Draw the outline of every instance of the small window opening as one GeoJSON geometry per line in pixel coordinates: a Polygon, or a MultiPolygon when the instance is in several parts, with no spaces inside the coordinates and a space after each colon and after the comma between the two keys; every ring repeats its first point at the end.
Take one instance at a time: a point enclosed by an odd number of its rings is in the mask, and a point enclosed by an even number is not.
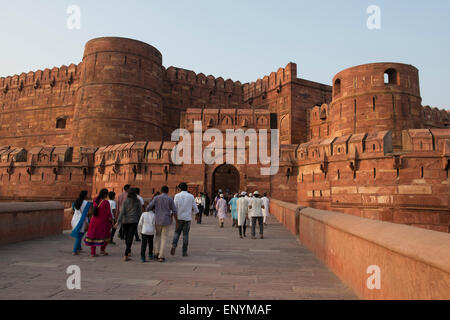
{"type": "Polygon", "coordinates": [[[334,94],[335,96],[339,94],[340,94],[341,90],[341,81],[340,79],[336,79],[334,87],[334,94]]]}
{"type": "Polygon", "coordinates": [[[384,81],[385,85],[398,85],[398,74],[396,70],[394,69],[389,69],[385,71],[384,76],[384,81]]]}
{"type": "Polygon", "coordinates": [[[278,117],[277,113],[271,113],[270,116],[270,125],[271,129],[278,129],[278,117]]]}
{"type": "Polygon", "coordinates": [[[66,127],[66,119],[62,118],[60,118],[56,120],[56,128],[59,129],[65,129],[66,127]]]}

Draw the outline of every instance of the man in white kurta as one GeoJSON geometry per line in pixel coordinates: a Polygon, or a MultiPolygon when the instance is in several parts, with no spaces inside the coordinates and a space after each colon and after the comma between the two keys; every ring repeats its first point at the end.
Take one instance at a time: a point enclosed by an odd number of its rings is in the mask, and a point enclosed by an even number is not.
{"type": "Polygon", "coordinates": [[[264,225],[267,225],[267,219],[270,215],[269,211],[269,207],[270,203],[266,193],[263,194],[265,195],[261,198],[263,201],[264,206],[263,213],[264,217],[263,222],[264,220],[264,225]]]}
{"type": "Polygon", "coordinates": [[[260,192],[256,191],[253,194],[253,198],[250,199],[249,204],[249,211],[251,208],[252,232],[252,239],[256,239],[256,224],[258,221],[260,232],[260,236],[262,240],[264,238],[263,233],[264,228],[263,221],[263,211],[264,207],[263,200],[259,197],[259,193],[260,192]]]}
{"type": "Polygon", "coordinates": [[[242,192],[238,200],[237,201],[238,221],[238,225],[239,233],[241,239],[247,235],[245,235],[246,231],[246,228],[248,216],[248,201],[246,196],[246,192],[242,192]]]}
{"type": "Polygon", "coordinates": [[[219,224],[222,229],[224,226],[224,221],[226,217],[228,206],[227,208],[227,203],[225,199],[223,194],[220,194],[220,198],[217,202],[216,207],[217,213],[219,220],[219,224]]]}

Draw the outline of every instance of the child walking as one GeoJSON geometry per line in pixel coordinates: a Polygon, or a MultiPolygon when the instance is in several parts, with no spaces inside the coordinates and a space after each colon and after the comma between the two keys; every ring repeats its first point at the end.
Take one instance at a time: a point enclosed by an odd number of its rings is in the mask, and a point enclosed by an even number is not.
{"type": "Polygon", "coordinates": [[[148,255],[150,261],[153,259],[153,243],[155,232],[155,215],[153,211],[148,211],[150,212],[145,212],[141,215],[140,220],[138,225],[138,229],[142,235],[141,250],[141,262],[146,263],[146,258],[145,260],[146,254],[147,245],[148,243],[149,253],[148,255]]]}

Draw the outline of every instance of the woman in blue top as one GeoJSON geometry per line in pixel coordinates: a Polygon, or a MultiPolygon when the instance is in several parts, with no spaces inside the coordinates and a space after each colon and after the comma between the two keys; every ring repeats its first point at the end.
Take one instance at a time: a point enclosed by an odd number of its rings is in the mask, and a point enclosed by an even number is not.
{"type": "Polygon", "coordinates": [[[229,204],[231,208],[232,217],[233,223],[233,227],[237,227],[238,223],[237,224],[238,219],[237,206],[238,195],[236,193],[233,198],[229,201],[229,204]]]}
{"type": "Polygon", "coordinates": [[[73,250],[73,255],[78,255],[82,249],[81,246],[82,239],[84,235],[87,228],[88,220],[88,213],[91,206],[91,203],[86,200],[88,193],[87,191],[81,191],[79,197],[72,205],[73,213],[73,217],[71,223],[72,227],[72,231],[71,236],[75,238],[75,242],[73,250]]]}

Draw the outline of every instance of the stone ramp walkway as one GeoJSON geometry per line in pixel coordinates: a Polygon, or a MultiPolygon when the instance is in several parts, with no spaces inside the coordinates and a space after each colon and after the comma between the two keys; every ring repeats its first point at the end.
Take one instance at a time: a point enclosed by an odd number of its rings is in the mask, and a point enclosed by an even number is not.
{"type": "MultiPolygon", "coordinates": [[[[206,217],[202,225],[193,224],[191,229],[189,257],[181,257],[181,246],[174,257],[167,255],[167,263],[149,262],[143,264],[139,261],[140,243],[133,243],[133,261],[123,262],[124,245],[121,240],[116,241],[118,245],[108,247],[109,257],[90,258],[87,247],[80,256],[71,256],[73,241],[69,234],[3,246],[0,246],[0,299],[156,299],[161,300],[170,299],[204,300],[215,299],[233,300],[266,299],[270,300],[333,299],[357,299],[356,295],[347,287],[310,252],[301,246],[289,232],[272,217],[269,221],[265,239],[239,238],[237,229],[232,228],[228,220],[225,229],[218,228],[214,218],[206,217]],[[66,270],[69,265],[78,265],[81,269],[81,290],[68,290],[66,284],[67,277],[66,270]]],[[[170,233],[170,239],[173,234],[173,226],[170,233]]]]}

